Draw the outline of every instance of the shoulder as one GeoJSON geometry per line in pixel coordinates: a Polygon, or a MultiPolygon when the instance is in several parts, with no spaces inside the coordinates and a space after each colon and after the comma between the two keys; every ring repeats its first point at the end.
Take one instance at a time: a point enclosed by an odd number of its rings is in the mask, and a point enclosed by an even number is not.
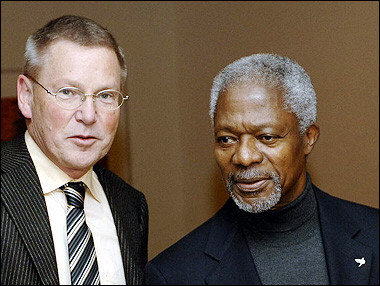
{"type": "Polygon", "coordinates": [[[322,206],[332,212],[339,212],[343,214],[351,217],[355,220],[361,220],[371,218],[373,219],[378,218],[379,213],[379,209],[343,199],[333,196],[323,191],[315,186],[313,186],[317,198],[318,204],[322,206]]]}
{"type": "Polygon", "coordinates": [[[19,166],[23,166],[32,162],[29,152],[28,152],[24,138],[24,134],[23,134],[10,141],[1,142],[1,168],[2,172],[12,171],[15,168],[19,166]]]}
{"type": "Polygon", "coordinates": [[[379,227],[379,209],[332,196],[314,186],[313,185],[315,192],[322,225],[323,224],[328,225],[332,228],[347,229],[360,229],[360,235],[367,241],[372,241],[376,240],[378,243],[379,227]]]}
{"type": "Polygon", "coordinates": [[[138,209],[147,214],[148,212],[146,199],[144,194],[126,182],[115,173],[97,164],[93,168],[98,177],[99,181],[103,188],[108,200],[112,202],[114,205],[119,207],[127,212],[137,208],[138,209]]]}
{"type": "Polygon", "coordinates": [[[103,187],[116,189],[119,191],[126,192],[130,195],[139,198],[145,197],[143,193],[132,186],[126,182],[116,174],[113,172],[97,164],[93,167],[93,168],[99,179],[99,180],[103,187]]]}
{"type": "Polygon", "coordinates": [[[175,284],[193,284],[204,283],[203,279],[213,268],[218,263],[210,250],[222,248],[226,245],[226,233],[230,234],[234,231],[230,231],[233,227],[231,205],[229,200],[215,215],[193,230],[181,239],[159,254],[146,265],[145,272],[145,277],[148,284],[164,283],[175,284]]]}
{"type": "Polygon", "coordinates": [[[213,217],[195,229],[171,246],[159,254],[153,259],[146,264],[144,277],[146,285],[170,284],[174,285],[191,284],[204,284],[199,281],[201,281],[205,271],[209,271],[211,261],[205,256],[204,251],[206,247],[209,232],[213,217]]]}
{"type": "Polygon", "coordinates": [[[208,243],[217,243],[226,239],[226,235],[230,234],[233,231],[236,224],[236,215],[237,207],[230,198],[223,206],[223,207],[216,212],[216,214],[194,229],[178,241],[157,256],[152,260],[157,262],[168,258],[179,257],[184,258],[193,255],[195,250],[198,250],[203,253],[208,243]]]}
{"type": "Polygon", "coordinates": [[[151,262],[159,264],[173,261],[176,264],[182,260],[193,259],[191,258],[200,254],[197,253],[203,252],[206,246],[208,236],[212,222],[216,217],[212,217],[202,224],[190,232],[175,243],[159,254],[151,262]]]}

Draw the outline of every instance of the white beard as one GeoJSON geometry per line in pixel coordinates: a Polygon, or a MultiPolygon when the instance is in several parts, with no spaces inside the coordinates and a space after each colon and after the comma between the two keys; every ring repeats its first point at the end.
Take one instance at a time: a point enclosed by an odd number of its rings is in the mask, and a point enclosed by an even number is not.
{"type": "Polygon", "coordinates": [[[235,173],[230,173],[228,181],[226,185],[228,191],[231,197],[235,203],[241,210],[252,213],[260,213],[268,210],[275,206],[280,200],[282,192],[282,189],[280,183],[280,176],[274,172],[261,172],[254,169],[246,169],[248,170],[239,171],[235,173]],[[269,176],[270,176],[273,181],[275,186],[270,193],[268,197],[252,200],[251,203],[245,202],[240,198],[235,195],[233,191],[233,187],[236,179],[251,179],[257,177],[269,176]]]}

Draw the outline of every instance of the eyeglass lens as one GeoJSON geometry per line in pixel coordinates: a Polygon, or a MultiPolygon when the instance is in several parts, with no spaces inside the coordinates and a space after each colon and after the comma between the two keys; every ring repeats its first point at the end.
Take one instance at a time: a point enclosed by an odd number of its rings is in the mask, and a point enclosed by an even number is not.
{"type": "Polygon", "coordinates": [[[123,97],[121,93],[117,91],[113,90],[106,90],[102,91],[95,95],[89,94],[85,94],[80,90],[76,88],[70,87],[66,87],[59,89],[55,96],[58,101],[62,107],[72,109],[79,107],[86,99],[87,96],[92,96],[93,101],[95,101],[97,106],[104,109],[110,109],[110,110],[118,108],[123,102],[123,97]]]}

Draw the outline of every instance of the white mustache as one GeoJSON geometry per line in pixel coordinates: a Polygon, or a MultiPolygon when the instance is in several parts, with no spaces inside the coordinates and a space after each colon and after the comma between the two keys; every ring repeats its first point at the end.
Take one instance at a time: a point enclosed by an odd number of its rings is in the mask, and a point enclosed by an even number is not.
{"type": "Polygon", "coordinates": [[[253,168],[249,168],[251,169],[242,170],[232,173],[229,174],[229,180],[231,184],[235,181],[244,179],[246,180],[260,178],[268,178],[268,177],[277,182],[281,181],[280,180],[280,177],[276,172],[272,171],[261,171],[253,168]]]}

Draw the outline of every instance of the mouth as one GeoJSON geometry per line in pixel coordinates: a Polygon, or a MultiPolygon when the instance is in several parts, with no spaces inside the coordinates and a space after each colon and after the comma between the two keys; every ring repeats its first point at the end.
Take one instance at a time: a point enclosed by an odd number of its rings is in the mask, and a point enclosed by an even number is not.
{"type": "Polygon", "coordinates": [[[239,193],[247,195],[254,195],[260,193],[271,180],[270,178],[265,178],[264,177],[260,178],[242,179],[235,180],[234,183],[239,192],[239,193]]]}
{"type": "Polygon", "coordinates": [[[74,136],[67,137],[76,144],[80,146],[89,146],[95,143],[98,139],[99,138],[89,135],[74,135],[74,136]]]}

